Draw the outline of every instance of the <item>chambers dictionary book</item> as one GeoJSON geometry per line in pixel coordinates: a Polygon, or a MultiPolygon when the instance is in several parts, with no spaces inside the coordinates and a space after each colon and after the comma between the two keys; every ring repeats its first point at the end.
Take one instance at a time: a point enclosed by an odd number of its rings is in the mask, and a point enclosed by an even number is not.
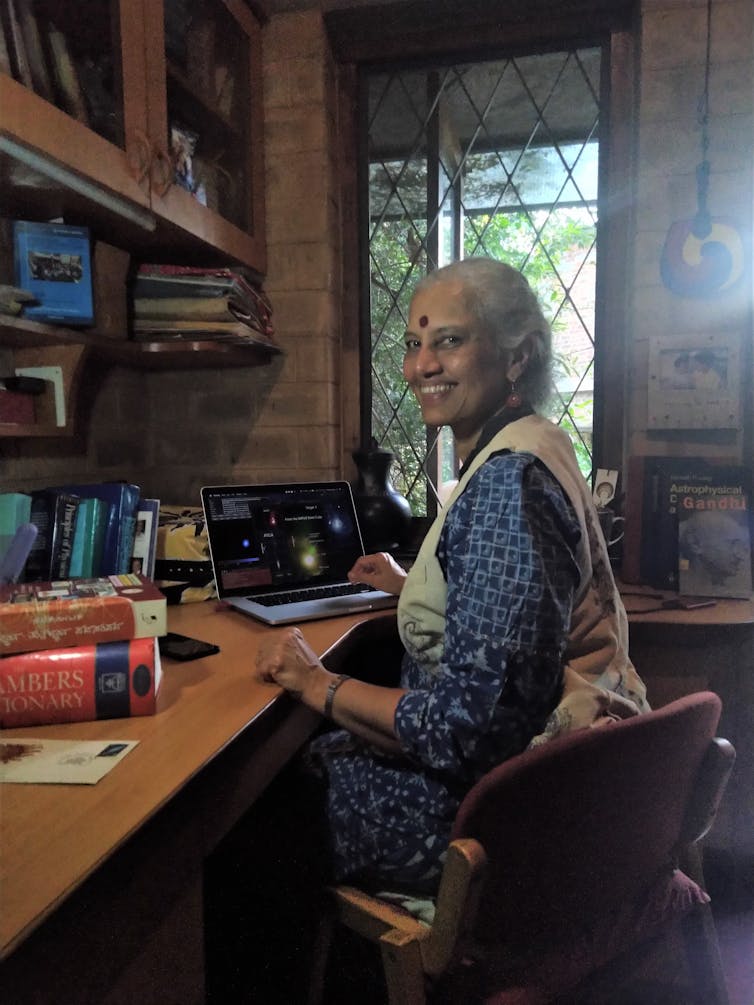
{"type": "Polygon", "coordinates": [[[0,725],[4,728],[155,714],[161,677],[159,647],[154,637],[16,654],[0,658],[0,725]]]}

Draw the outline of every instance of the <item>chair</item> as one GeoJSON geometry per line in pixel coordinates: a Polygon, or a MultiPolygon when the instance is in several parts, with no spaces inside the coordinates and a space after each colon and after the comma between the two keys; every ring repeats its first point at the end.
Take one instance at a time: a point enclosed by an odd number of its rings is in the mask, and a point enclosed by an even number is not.
{"type": "MultiPolygon", "coordinates": [[[[698,843],[713,823],[736,754],[730,743],[715,736],[722,704],[715,694],[704,692],[685,697],[657,710],[601,728],[576,730],[513,758],[492,770],[468,793],[457,813],[431,925],[424,924],[397,906],[354,887],[340,885],[333,890],[337,920],[380,946],[390,1005],[423,1005],[427,1000],[460,1005],[545,1005],[550,1002],[632,1002],[648,1005],[650,997],[620,998],[616,995],[659,954],[661,982],[686,982],[686,990],[662,1000],[677,1005],[727,1005],[727,997],[716,937],[702,875],[698,843]]],[[[324,921],[311,1001],[319,1001],[332,923],[324,921]]]]}

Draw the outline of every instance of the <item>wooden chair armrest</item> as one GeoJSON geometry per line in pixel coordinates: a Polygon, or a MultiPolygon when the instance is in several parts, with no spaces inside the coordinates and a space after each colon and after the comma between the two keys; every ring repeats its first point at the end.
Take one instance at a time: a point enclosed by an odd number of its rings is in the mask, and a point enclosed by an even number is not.
{"type": "Polygon", "coordinates": [[[393,930],[421,939],[426,939],[431,929],[398,907],[355,888],[346,886],[337,886],[333,890],[338,916],[341,921],[371,941],[377,942],[385,932],[393,930]]]}
{"type": "Polygon", "coordinates": [[[421,946],[425,972],[430,976],[438,975],[447,969],[451,963],[460,956],[474,923],[488,857],[482,845],[474,839],[465,838],[452,841],[449,847],[438,893],[435,917],[430,936],[421,946]]]}

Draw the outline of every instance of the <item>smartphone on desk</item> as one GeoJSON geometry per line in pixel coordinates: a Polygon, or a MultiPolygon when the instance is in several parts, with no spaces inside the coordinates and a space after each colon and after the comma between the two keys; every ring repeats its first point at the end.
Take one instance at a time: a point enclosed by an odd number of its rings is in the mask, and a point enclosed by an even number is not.
{"type": "Polygon", "coordinates": [[[169,632],[158,639],[160,655],[180,661],[190,661],[219,653],[220,649],[217,645],[204,641],[173,632],[169,632]]]}

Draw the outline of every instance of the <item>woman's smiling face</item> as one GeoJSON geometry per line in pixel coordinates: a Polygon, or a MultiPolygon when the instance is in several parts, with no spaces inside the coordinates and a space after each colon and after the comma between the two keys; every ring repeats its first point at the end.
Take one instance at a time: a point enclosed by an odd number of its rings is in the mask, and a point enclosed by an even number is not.
{"type": "Polygon", "coordinates": [[[403,366],[404,377],[419,402],[425,424],[433,426],[450,425],[457,441],[473,446],[485,422],[503,406],[509,389],[506,379],[504,363],[491,339],[478,331],[478,326],[464,303],[462,283],[452,280],[439,281],[416,293],[411,304],[405,341],[406,347],[403,366]]]}

